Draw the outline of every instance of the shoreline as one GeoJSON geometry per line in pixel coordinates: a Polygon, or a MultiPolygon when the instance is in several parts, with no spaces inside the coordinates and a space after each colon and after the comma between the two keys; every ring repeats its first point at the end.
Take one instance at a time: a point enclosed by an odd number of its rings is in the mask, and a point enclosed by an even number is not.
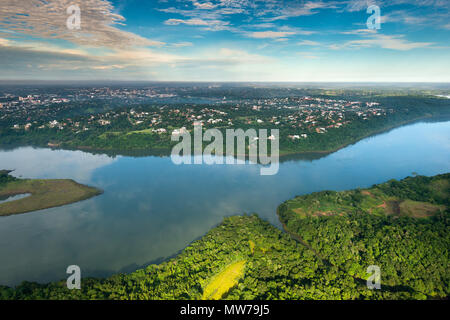
{"type": "MultiPolygon", "coordinates": [[[[349,146],[357,143],[364,139],[388,132],[395,129],[408,125],[418,122],[419,123],[424,120],[429,120],[434,118],[438,120],[438,117],[434,117],[432,116],[424,116],[405,121],[399,123],[394,125],[388,126],[384,128],[376,130],[357,139],[351,142],[342,145],[331,150],[307,151],[287,153],[282,154],[280,153],[280,158],[293,155],[307,155],[320,154],[325,156],[332,153],[336,152],[349,146]]],[[[436,121],[441,122],[449,121],[448,120],[436,121]]],[[[448,117],[447,115],[443,117],[448,117]]]]}
{"type": "MultiPolygon", "coordinates": [[[[41,148],[55,150],[80,151],[96,154],[102,154],[113,157],[120,156],[144,157],[149,156],[170,157],[171,153],[170,148],[157,148],[118,149],[98,148],[87,146],[66,147],[58,145],[51,146],[49,145],[25,144],[9,145],[0,145],[0,151],[7,151],[22,147],[26,147],[41,148]]],[[[438,122],[442,122],[449,121],[450,115],[442,115],[438,116],[427,115],[405,121],[379,129],[329,150],[317,150],[295,151],[280,151],[279,156],[280,160],[291,160],[289,159],[284,159],[292,156],[318,156],[318,158],[323,157],[338,151],[363,140],[370,137],[385,133],[397,128],[418,122],[435,119],[438,122]]],[[[236,157],[243,155],[232,155],[236,157]]],[[[249,154],[245,154],[246,158],[249,154]]],[[[226,154],[221,155],[226,157],[226,154]]]]}
{"type": "Polygon", "coordinates": [[[29,193],[30,195],[21,199],[5,202],[0,204],[0,217],[3,217],[28,213],[53,208],[59,207],[80,202],[103,194],[104,191],[95,187],[81,184],[71,179],[20,179],[7,183],[0,187],[0,195],[9,197],[21,194],[29,193]]]}

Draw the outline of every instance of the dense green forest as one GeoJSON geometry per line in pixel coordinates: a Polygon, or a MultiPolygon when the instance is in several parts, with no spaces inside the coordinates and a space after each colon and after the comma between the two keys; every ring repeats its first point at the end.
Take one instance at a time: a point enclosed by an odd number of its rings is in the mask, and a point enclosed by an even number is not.
{"type": "MultiPolygon", "coordinates": [[[[448,117],[450,113],[450,103],[448,99],[442,99],[423,96],[391,96],[377,98],[384,108],[393,111],[385,115],[364,120],[353,112],[345,112],[345,120],[349,123],[339,128],[330,128],[324,133],[316,132],[315,128],[329,124],[323,119],[318,119],[316,126],[312,128],[297,127],[282,121],[277,125],[266,121],[274,116],[287,117],[295,111],[272,108],[254,111],[249,107],[234,112],[231,105],[221,107],[206,105],[191,106],[183,105],[168,106],[161,114],[161,126],[167,129],[168,134],[160,134],[150,131],[147,121],[138,125],[130,122],[129,115],[122,114],[117,117],[108,125],[100,125],[89,120],[90,116],[75,116],[69,121],[84,124],[90,128],[85,131],[61,130],[57,128],[39,128],[35,126],[28,130],[17,130],[12,128],[15,122],[0,122],[0,145],[4,147],[21,145],[48,146],[55,146],[68,149],[76,149],[116,151],[124,151],[161,150],[168,155],[171,149],[177,143],[171,141],[169,133],[174,129],[186,126],[186,118],[171,112],[175,108],[198,110],[209,107],[214,107],[227,112],[229,117],[233,121],[233,125],[222,124],[214,127],[224,132],[226,128],[257,129],[280,129],[280,139],[279,143],[281,155],[309,152],[331,152],[371,135],[380,132],[420,119],[439,117],[448,117]],[[288,137],[294,134],[300,134],[307,132],[307,139],[293,140],[288,137]],[[264,123],[260,124],[256,123],[257,118],[265,119],[264,123]],[[248,120],[253,120],[249,125],[248,120]]],[[[152,105],[134,105],[135,112],[160,112],[159,107],[152,105]]],[[[371,101],[366,98],[359,96],[344,96],[362,101],[371,101]]],[[[128,113],[131,107],[116,109],[116,112],[128,113]]],[[[342,99],[342,96],[330,96],[327,98],[342,99]]],[[[188,130],[193,130],[187,125],[188,130]]]]}
{"type": "Polygon", "coordinates": [[[448,297],[450,276],[449,272],[450,222],[449,216],[450,188],[450,173],[429,178],[420,176],[399,181],[392,180],[365,190],[356,190],[340,192],[326,191],[298,197],[282,204],[278,210],[279,218],[288,232],[314,250],[322,259],[356,277],[364,277],[368,265],[376,265],[381,268],[382,278],[382,287],[408,291],[410,298],[441,298],[448,297]]]}
{"type": "Polygon", "coordinates": [[[16,181],[18,179],[13,176],[10,175],[11,170],[0,170],[0,186],[1,186],[7,183],[12,181],[16,181]]]}
{"type": "Polygon", "coordinates": [[[393,180],[366,190],[356,190],[341,192],[327,191],[295,198],[281,205],[278,210],[279,216],[288,233],[283,232],[255,215],[229,217],[199,240],[195,241],[174,258],[159,265],[152,265],[129,274],[118,274],[106,279],[82,278],[81,290],[68,290],[65,281],[43,284],[25,282],[15,288],[0,287],[0,299],[199,299],[212,296],[223,299],[421,299],[446,298],[449,294],[448,249],[450,244],[449,213],[450,173],[430,178],[420,176],[399,181],[393,180]],[[370,265],[378,265],[381,269],[381,290],[369,290],[366,285],[367,274],[365,269],[370,265]]]}
{"type": "MultiPolygon", "coordinates": [[[[330,128],[326,134],[310,134],[308,139],[303,140],[299,143],[288,139],[280,139],[280,154],[291,154],[305,152],[327,152],[334,151],[349,144],[353,143],[371,135],[391,129],[415,120],[437,117],[446,117],[450,116],[450,104],[447,100],[423,97],[412,97],[406,96],[394,97],[390,97],[376,98],[380,103],[387,108],[391,108],[396,111],[384,117],[376,118],[366,121],[359,119],[354,119],[349,125],[339,128],[330,128]]],[[[286,137],[289,131],[282,128],[280,131],[280,137],[286,137]]],[[[350,98],[363,100],[360,96],[350,98]]],[[[332,96],[332,98],[338,99],[343,97],[332,96]]]]}

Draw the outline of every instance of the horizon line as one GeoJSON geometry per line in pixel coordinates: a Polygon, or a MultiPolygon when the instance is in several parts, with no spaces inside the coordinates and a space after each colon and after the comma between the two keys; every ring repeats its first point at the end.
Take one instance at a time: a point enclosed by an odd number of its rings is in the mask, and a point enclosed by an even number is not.
{"type": "Polygon", "coordinates": [[[293,83],[303,84],[338,83],[361,84],[434,84],[450,84],[450,81],[285,81],[275,80],[271,81],[253,80],[182,80],[112,80],[101,79],[99,80],[79,79],[63,79],[65,80],[57,79],[0,79],[0,83],[9,82],[82,82],[119,82],[162,83],[293,83]]]}

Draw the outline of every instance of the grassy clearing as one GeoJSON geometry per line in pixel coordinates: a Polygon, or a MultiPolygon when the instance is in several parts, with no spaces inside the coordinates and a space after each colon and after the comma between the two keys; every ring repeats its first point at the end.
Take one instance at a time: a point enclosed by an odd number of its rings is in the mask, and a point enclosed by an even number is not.
{"type": "Polygon", "coordinates": [[[445,210],[445,205],[437,205],[425,202],[415,201],[407,199],[405,200],[395,197],[377,196],[370,195],[366,192],[360,192],[363,196],[357,206],[334,203],[326,200],[319,202],[308,203],[306,204],[299,201],[290,203],[290,208],[298,217],[317,216],[322,216],[341,215],[358,211],[358,210],[372,214],[382,214],[400,216],[407,216],[415,218],[424,218],[432,216],[445,210]]]}
{"type": "Polygon", "coordinates": [[[318,217],[329,216],[338,216],[355,213],[364,213],[381,216],[385,215],[401,217],[424,218],[430,217],[444,212],[449,205],[450,191],[450,177],[448,173],[431,178],[423,177],[411,178],[407,178],[399,182],[394,180],[373,187],[369,189],[359,189],[338,192],[332,191],[325,191],[297,197],[284,203],[284,208],[298,218],[306,218],[310,216],[318,217]]]}
{"type": "Polygon", "coordinates": [[[65,179],[51,180],[27,180],[17,180],[0,185],[0,197],[7,197],[22,194],[30,193],[31,195],[25,198],[0,204],[0,216],[4,216],[23,213],[50,208],[65,205],[87,199],[102,193],[102,191],[98,189],[80,184],[72,180],[65,179]]]}
{"type": "Polygon", "coordinates": [[[137,134],[153,134],[153,128],[149,128],[149,129],[138,130],[127,132],[126,135],[137,134]]]}
{"type": "Polygon", "coordinates": [[[99,139],[108,139],[109,136],[117,136],[115,137],[122,135],[122,133],[120,132],[106,132],[98,136],[99,139]]]}
{"type": "Polygon", "coordinates": [[[230,289],[237,285],[238,281],[243,275],[246,261],[242,260],[237,262],[236,262],[229,265],[221,272],[212,278],[211,280],[205,288],[203,293],[202,300],[218,300],[222,298],[230,289]]]}
{"type": "Polygon", "coordinates": [[[424,218],[432,216],[445,210],[445,206],[441,205],[436,205],[429,203],[425,202],[421,202],[409,200],[405,200],[399,204],[400,210],[400,216],[407,216],[417,218],[424,218]]]}

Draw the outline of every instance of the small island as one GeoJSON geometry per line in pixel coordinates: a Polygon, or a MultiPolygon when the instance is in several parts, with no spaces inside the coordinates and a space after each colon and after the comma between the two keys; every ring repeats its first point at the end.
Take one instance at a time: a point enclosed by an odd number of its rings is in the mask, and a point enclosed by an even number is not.
{"type": "Polygon", "coordinates": [[[0,203],[0,216],[5,216],[30,212],[50,208],[61,206],[88,199],[103,193],[103,191],[96,188],[80,184],[70,179],[18,179],[8,174],[12,171],[4,170],[0,170],[0,200],[17,195],[30,194],[29,196],[17,200],[0,203]]]}
{"type": "Polygon", "coordinates": [[[82,278],[81,290],[69,290],[65,280],[44,284],[25,282],[14,288],[0,286],[0,300],[34,299],[113,300],[198,300],[202,299],[253,300],[356,300],[449,299],[448,249],[450,245],[449,226],[449,199],[450,173],[430,177],[420,176],[406,178],[400,181],[394,180],[365,189],[358,189],[338,192],[325,191],[299,196],[280,205],[277,212],[286,232],[259,218],[256,214],[228,217],[219,225],[191,244],[176,256],[159,264],[152,264],[128,274],[121,273],[105,278],[82,278]],[[379,266],[381,273],[381,288],[376,290],[368,288],[367,281],[370,275],[366,269],[372,265],[379,266]]]}

